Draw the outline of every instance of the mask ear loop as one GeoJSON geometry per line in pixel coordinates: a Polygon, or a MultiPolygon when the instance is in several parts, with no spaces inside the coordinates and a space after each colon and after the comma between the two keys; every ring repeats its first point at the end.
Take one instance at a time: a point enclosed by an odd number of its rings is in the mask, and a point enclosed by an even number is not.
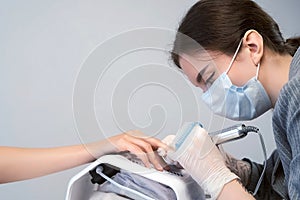
{"type": "Polygon", "coordinates": [[[233,63],[235,60],[239,51],[240,47],[241,47],[243,38],[242,38],[239,43],[237,48],[229,65],[229,66],[225,73],[228,74],[229,71],[233,64],[233,63]]]}

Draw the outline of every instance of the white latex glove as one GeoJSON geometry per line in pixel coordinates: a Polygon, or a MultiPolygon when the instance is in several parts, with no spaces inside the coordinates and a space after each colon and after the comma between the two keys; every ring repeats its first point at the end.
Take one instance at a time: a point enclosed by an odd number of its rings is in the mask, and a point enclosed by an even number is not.
{"type": "MultiPolygon", "coordinates": [[[[171,159],[167,156],[167,150],[164,148],[159,147],[157,150],[158,155],[162,157],[165,162],[170,165],[176,165],[177,167],[178,163],[178,162],[171,159]]],[[[161,142],[165,144],[169,147],[171,151],[175,149],[174,145],[173,147],[175,137],[177,136],[174,135],[169,135],[165,137],[161,142]]]]}
{"type": "Polygon", "coordinates": [[[176,136],[174,135],[169,135],[165,137],[162,141],[163,143],[169,146],[171,146],[176,136]]]}
{"type": "MultiPolygon", "coordinates": [[[[171,145],[173,142],[175,138],[175,135],[170,135],[166,136],[163,140],[160,141],[165,144],[169,147],[172,148],[171,145]]],[[[164,148],[159,147],[157,150],[158,154],[162,157],[165,157],[167,154],[167,150],[164,148]]]]}
{"type": "MultiPolygon", "coordinates": [[[[193,178],[201,187],[206,193],[210,194],[212,199],[217,199],[221,191],[225,184],[233,180],[239,178],[227,168],[225,164],[224,159],[218,149],[212,141],[208,134],[206,130],[197,125],[190,134],[186,137],[181,145],[174,151],[171,150],[167,152],[167,157],[173,160],[178,161],[181,165],[193,178]]],[[[177,139],[177,135],[175,139],[177,139]]],[[[174,141],[175,143],[178,141],[174,141]]]]}

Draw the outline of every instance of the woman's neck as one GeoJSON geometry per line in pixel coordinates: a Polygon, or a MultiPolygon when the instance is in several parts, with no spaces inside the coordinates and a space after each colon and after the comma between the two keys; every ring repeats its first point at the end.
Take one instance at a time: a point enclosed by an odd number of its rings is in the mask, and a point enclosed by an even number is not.
{"type": "Polygon", "coordinates": [[[292,56],[288,54],[282,55],[280,55],[269,50],[265,50],[259,74],[259,79],[271,99],[272,105],[274,107],[279,95],[280,91],[284,85],[288,82],[289,78],[289,73],[290,65],[292,60],[292,56]]]}

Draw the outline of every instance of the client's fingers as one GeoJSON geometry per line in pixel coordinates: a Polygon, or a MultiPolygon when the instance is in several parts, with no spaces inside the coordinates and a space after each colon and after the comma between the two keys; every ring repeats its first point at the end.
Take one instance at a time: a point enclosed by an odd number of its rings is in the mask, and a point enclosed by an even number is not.
{"type": "Polygon", "coordinates": [[[158,139],[156,138],[145,138],[146,141],[150,143],[154,148],[155,146],[155,150],[158,148],[162,148],[166,150],[166,151],[170,149],[170,148],[169,146],[158,139]]]}
{"type": "Polygon", "coordinates": [[[149,167],[150,169],[151,165],[148,158],[147,154],[139,147],[135,145],[131,144],[132,145],[128,146],[127,150],[131,152],[131,153],[136,155],[144,164],[148,169],[149,167]]]}
{"type": "MultiPolygon", "coordinates": [[[[148,139],[134,137],[128,136],[127,141],[128,139],[129,143],[133,144],[139,148],[143,153],[144,154],[140,155],[141,159],[147,167],[150,167],[150,163],[148,166],[149,160],[157,170],[163,170],[163,168],[160,164],[160,163],[154,153],[152,144],[153,145],[154,144],[160,145],[159,143],[160,141],[153,138],[152,139],[146,138],[148,139]],[[153,139],[155,140],[152,140],[153,139]]],[[[157,147],[155,146],[154,146],[155,149],[157,147]]],[[[139,158],[139,155],[137,155],[138,156],[139,158]]]]}

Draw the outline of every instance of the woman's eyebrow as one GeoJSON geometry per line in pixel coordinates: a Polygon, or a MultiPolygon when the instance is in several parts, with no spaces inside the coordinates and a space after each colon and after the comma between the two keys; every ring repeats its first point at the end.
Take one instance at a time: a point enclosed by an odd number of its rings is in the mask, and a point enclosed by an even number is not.
{"type": "Polygon", "coordinates": [[[198,83],[199,81],[199,84],[202,80],[202,76],[206,71],[209,65],[208,63],[198,74],[196,79],[198,83]]]}

